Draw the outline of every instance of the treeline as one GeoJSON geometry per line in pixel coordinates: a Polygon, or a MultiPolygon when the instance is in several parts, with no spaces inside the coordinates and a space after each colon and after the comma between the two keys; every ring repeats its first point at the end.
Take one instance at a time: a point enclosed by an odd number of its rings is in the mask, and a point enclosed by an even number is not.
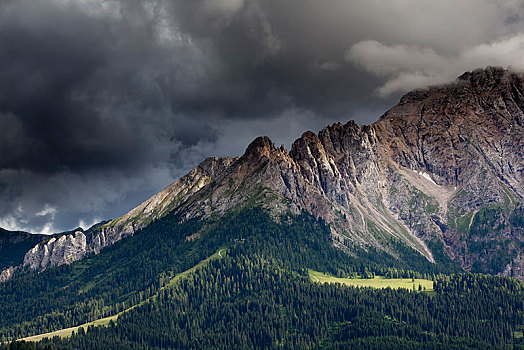
{"type": "Polygon", "coordinates": [[[366,247],[366,251],[352,246],[351,255],[333,246],[329,227],[321,220],[317,221],[311,216],[306,214],[285,216],[276,222],[263,210],[255,208],[242,211],[234,215],[223,218],[219,226],[215,227],[203,240],[208,241],[210,237],[221,237],[221,242],[228,242],[228,246],[235,246],[238,252],[246,254],[256,253],[261,255],[279,260],[287,269],[309,268],[341,277],[384,275],[397,276],[394,278],[427,278],[442,273],[450,273],[462,271],[459,267],[444,259],[435,264],[430,262],[415,250],[398,241],[386,242],[401,254],[398,259],[383,251],[379,251],[373,247],[366,247]]]}

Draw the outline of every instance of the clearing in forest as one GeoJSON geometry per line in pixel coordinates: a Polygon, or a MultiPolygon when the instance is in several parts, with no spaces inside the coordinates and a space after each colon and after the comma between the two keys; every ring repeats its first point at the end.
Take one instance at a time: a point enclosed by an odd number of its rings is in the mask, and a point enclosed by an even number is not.
{"type": "Polygon", "coordinates": [[[351,286],[362,287],[385,288],[389,287],[395,289],[402,288],[411,290],[415,287],[415,291],[419,291],[419,286],[422,291],[429,292],[433,291],[433,281],[425,279],[397,278],[386,278],[383,276],[376,276],[373,278],[368,279],[360,278],[342,278],[336,277],[312,270],[309,270],[309,275],[312,281],[323,283],[340,283],[351,286]]]}

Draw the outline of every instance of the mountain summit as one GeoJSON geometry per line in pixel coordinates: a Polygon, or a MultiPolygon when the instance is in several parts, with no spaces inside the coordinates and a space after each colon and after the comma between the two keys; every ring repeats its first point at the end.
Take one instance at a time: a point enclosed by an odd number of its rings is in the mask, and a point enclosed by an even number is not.
{"type": "MultiPolygon", "coordinates": [[[[328,224],[334,245],[350,254],[359,251],[373,249],[401,258],[399,247],[410,247],[432,262],[448,257],[468,271],[508,275],[524,278],[524,187],[522,178],[524,170],[524,78],[522,74],[498,68],[491,67],[463,74],[454,83],[412,91],[401,98],[399,104],[389,110],[374,124],[361,126],[351,121],[343,125],[338,123],[325,128],[317,134],[308,131],[295,141],[288,152],[283,146],[277,148],[268,137],[259,137],[251,143],[240,158],[208,158],[192,171],[122,217],[91,229],[85,233],[78,232],[63,239],[37,245],[26,254],[22,266],[31,269],[40,269],[80,259],[88,253],[97,253],[103,248],[145,227],[155,220],[170,214],[177,215],[182,222],[191,219],[217,220],[229,211],[256,205],[268,209],[276,219],[283,213],[306,212],[328,224]],[[54,249],[62,253],[52,255],[54,249]]],[[[186,239],[198,239],[198,235],[186,239]]]]}

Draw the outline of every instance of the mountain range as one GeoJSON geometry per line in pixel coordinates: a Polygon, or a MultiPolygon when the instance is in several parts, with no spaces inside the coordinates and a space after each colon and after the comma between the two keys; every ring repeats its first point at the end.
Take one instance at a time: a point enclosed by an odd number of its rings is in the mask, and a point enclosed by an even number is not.
{"type": "Polygon", "coordinates": [[[453,83],[411,91],[373,124],[337,123],[315,133],[307,131],[287,149],[276,145],[267,137],[256,138],[239,157],[207,158],[196,168],[118,219],[98,223],[87,230],[80,228],[48,236],[0,230],[0,349],[260,349],[350,349],[524,349],[524,236],[523,187],[524,155],[524,74],[490,66],[463,74],[453,83]]]}
{"type": "MultiPolygon", "coordinates": [[[[466,73],[450,84],[412,91],[401,98],[400,102],[371,125],[358,125],[351,121],[343,125],[338,123],[325,128],[317,134],[307,131],[293,143],[289,151],[282,146],[277,148],[267,136],[254,139],[241,157],[209,158],[183,177],[118,219],[96,225],[87,231],[80,229],[50,237],[12,234],[19,247],[11,260],[2,261],[0,280],[6,280],[18,269],[40,270],[77,261],[131,235],[169,213],[179,215],[181,221],[197,218],[216,221],[228,212],[255,205],[265,208],[276,218],[286,212],[297,214],[305,212],[327,223],[334,245],[352,256],[362,250],[375,249],[400,259],[399,244],[413,249],[430,262],[449,258],[464,270],[524,278],[524,183],[524,78],[522,74],[498,68],[491,67],[466,73]],[[31,247],[21,258],[19,249],[31,247]]],[[[185,238],[194,241],[200,236],[197,232],[185,238]]]]}

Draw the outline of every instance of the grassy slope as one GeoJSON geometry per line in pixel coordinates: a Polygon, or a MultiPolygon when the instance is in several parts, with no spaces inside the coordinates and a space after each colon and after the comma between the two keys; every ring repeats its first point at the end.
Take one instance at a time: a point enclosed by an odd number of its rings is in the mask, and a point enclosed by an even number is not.
{"type": "MultiPolygon", "coordinates": [[[[107,326],[111,321],[116,322],[120,315],[133,309],[149,301],[153,300],[157,297],[152,295],[152,297],[119,313],[115,315],[103,318],[77,326],[42,334],[32,336],[20,339],[18,340],[31,341],[36,342],[46,338],[51,338],[55,336],[58,336],[62,338],[67,338],[71,336],[73,332],[78,332],[79,328],[83,328],[85,332],[89,326],[107,326]]],[[[221,249],[216,253],[199,263],[193,267],[174,276],[168,284],[159,290],[159,292],[164,289],[174,285],[179,280],[205,265],[210,261],[224,256],[225,249],[221,249]]]]}
{"type": "Polygon", "coordinates": [[[387,279],[382,276],[376,276],[372,279],[348,278],[340,278],[332,276],[313,270],[309,270],[309,274],[312,281],[323,283],[340,283],[351,286],[362,287],[385,288],[389,287],[395,289],[402,288],[412,290],[414,284],[417,291],[420,284],[426,291],[433,291],[433,281],[424,279],[414,279],[414,283],[411,278],[403,278],[387,279]]]}

